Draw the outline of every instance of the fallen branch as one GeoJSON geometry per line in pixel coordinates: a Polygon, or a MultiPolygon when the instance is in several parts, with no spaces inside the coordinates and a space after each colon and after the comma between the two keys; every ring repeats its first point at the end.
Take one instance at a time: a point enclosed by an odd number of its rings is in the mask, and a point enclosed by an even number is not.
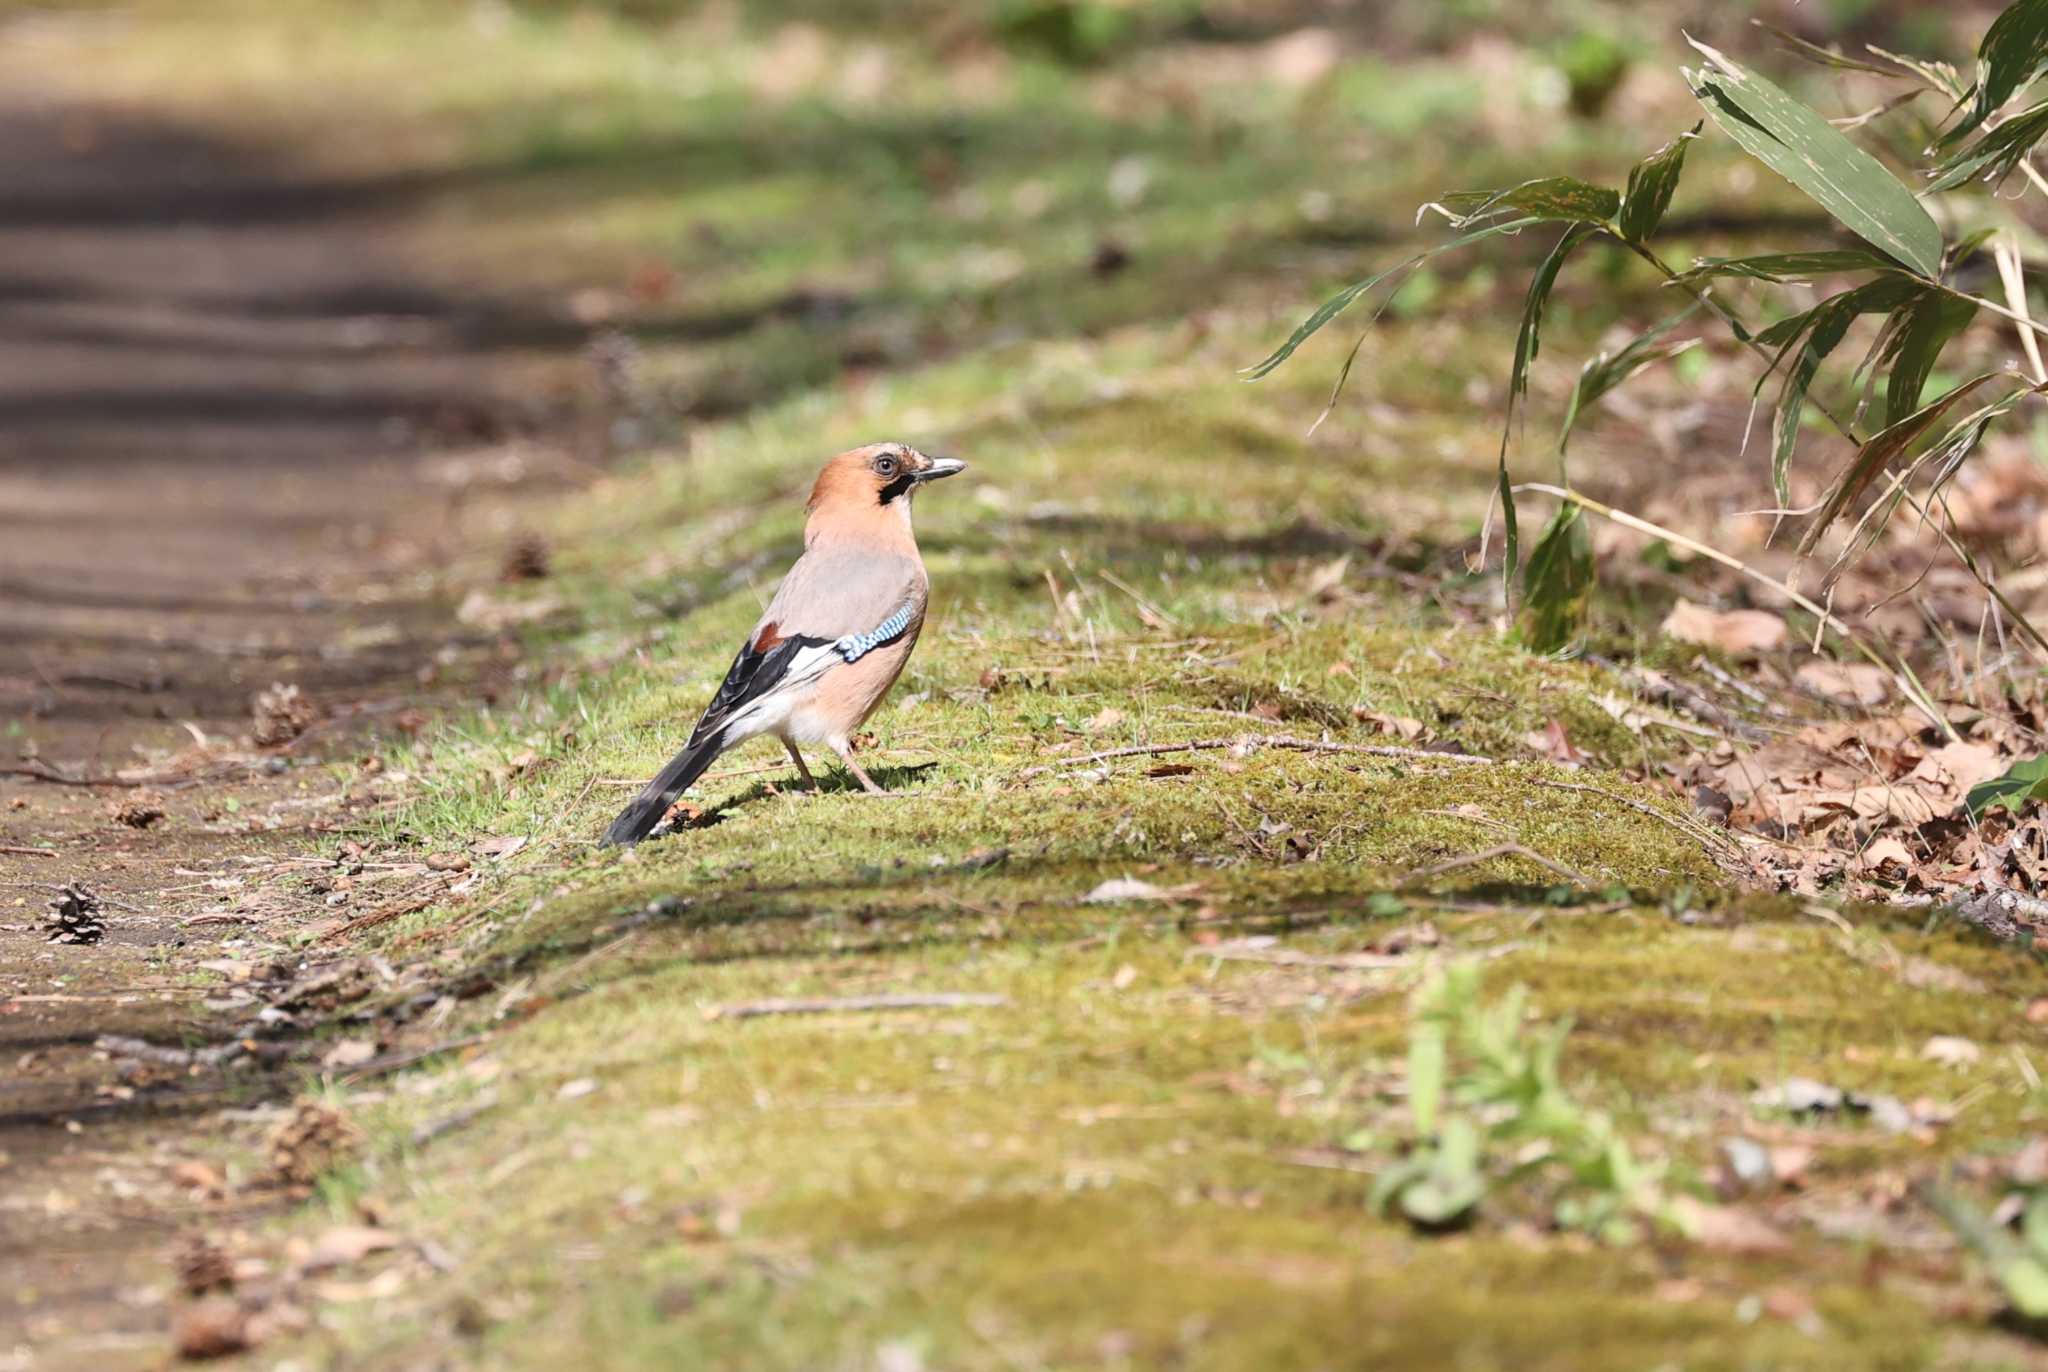
{"type": "Polygon", "coordinates": [[[2000,941],[2011,941],[2030,936],[2038,936],[2039,926],[2048,926],[2048,901],[2007,889],[1960,896],[1949,907],[1958,918],[2000,941]]]}
{"type": "Polygon", "coordinates": [[[365,929],[376,926],[429,907],[445,893],[445,887],[436,882],[434,889],[422,893],[417,891],[388,905],[376,909],[320,935],[314,942],[325,944],[339,941],[365,929]]]}
{"type": "Polygon", "coordinates": [[[82,787],[135,788],[160,783],[109,776],[89,777],[72,777],[44,763],[30,762],[22,764],[10,764],[0,768],[0,775],[17,775],[53,784],[82,787]]]}
{"type": "Polygon", "coordinates": [[[1324,753],[1339,753],[1401,758],[1424,761],[1440,761],[1492,765],[1496,758],[1456,752],[1441,752],[1392,746],[1349,744],[1307,739],[1286,735],[1243,735],[1232,738],[1206,739],[1164,744],[1133,746],[1102,751],[1026,769],[1016,774],[1019,780],[1050,772],[1118,758],[1244,747],[1262,747],[1324,753]]]}
{"type": "Polygon", "coordinates": [[[0,847],[0,854],[26,856],[55,857],[60,855],[59,850],[40,848],[7,845],[0,847]]]}
{"type": "Polygon", "coordinates": [[[491,1035],[487,1033],[477,1033],[440,1042],[420,1048],[398,1051],[373,1058],[348,1072],[339,1079],[343,1082],[352,1085],[367,1079],[411,1066],[429,1058],[475,1046],[490,1041],[491,1035]]]}
{"type": "Polygon", "coordinates": [[[843,1013],[922,1009],[946,1009],[999,1007],[1008,1004],[1008,997],[987,993],[912,993],[832,998],[777,998],[709,1007],[704,1014],[707,1019],[739,1019],[773,1015],[843,1013]]]}
{"type": "Polygon", "coordinates": [[[1593,883],[1583,875],[1521,844],[1509,843],[1486,850],[1452,859],[1434,866],[1410,872],[1395,883],[1398,888],[1502,857],[1514,856],[1528,860],[1583,889],[1590,889],[1593,883]]]}
{"type": "MultiPolygon", "coordinates": [[[[1432,954],[1425,953],[1420,956],[1371,954],[1312,954],[1293,949],[1220,944],[1190,949],[1186,956],[1191,959],[1206,958],[1222,961],[1253,962],[1272,965],[1331,968],[1342,970],[1379,971],[1420,970],[1433,964],[1432,954]]],[[[1502,956],[1526,946],[1520,942],[1511,942],[1474,950],[1464,950],[1458,955],[1488,959],[1502,956]]]]}

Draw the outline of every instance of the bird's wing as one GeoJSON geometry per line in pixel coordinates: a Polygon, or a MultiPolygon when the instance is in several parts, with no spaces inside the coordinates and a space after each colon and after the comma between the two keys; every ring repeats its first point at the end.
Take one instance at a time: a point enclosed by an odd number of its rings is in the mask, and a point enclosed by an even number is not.
{"type": "Polygon", "coordinates": [[[923,605],[925,583],[921,565],[909,558],[832,551],[824,553],[807,552],[791,570],[738,654],[691,736],[694,743],[741,725],[780,690],[794,689],[815,681],[833,666],[849,660],[838,645],[842,639],[860,639],[881,630],[890,639],[905,631],[923,605]]]}

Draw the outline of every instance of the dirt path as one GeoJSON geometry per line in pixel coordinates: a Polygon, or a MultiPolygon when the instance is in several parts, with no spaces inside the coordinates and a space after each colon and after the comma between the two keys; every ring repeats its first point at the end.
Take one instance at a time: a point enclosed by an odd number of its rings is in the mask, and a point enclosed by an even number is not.
{"type": "Polygon", "coordinates": [[[474,682],[495,648],[452,616],[450,567],[492,567],[506,538],[464,493],[463,473],[515,458],[520,440],[548,423],[531,401],[537,372],[571,385],[575,330],[499,301],[455,299],[412,280],[392,256],[415,191],[309,180],[275,158],[141,116],[15,99],[0,114],[0,528],[0,769],[0,952],[0,1368],[116,1365],[161,1359],[172,1284],[166,1251],[210,1207],[203,1176],[187,1167],[215,1109],[261,1098],[259,1063],[219,1073],[138,1058],[108,1036],[172,1047],[231,1039],[255,1008],[249,996],[194,985],[198,963],[308,963],[307,925],[347,918],[348,904],[279,896],[263,877],[322,842],[318,830],[374,798],[325,763],[350,757],[367,720],[389,721],[455,679],[474,682]],[[298,684],[323,717],[303,739],[260,755],[248,747],[251,695],[273,681],[298,684]],[[106,937],[94,946],[46,943],[43,909],[56,883],[81,881],[106,900],[106,937]],[[154,777],[148,786],[69,786],[21,772],[154,777]],[[111,813],[128,801],[164,814],[140,829],[111,813]]]}

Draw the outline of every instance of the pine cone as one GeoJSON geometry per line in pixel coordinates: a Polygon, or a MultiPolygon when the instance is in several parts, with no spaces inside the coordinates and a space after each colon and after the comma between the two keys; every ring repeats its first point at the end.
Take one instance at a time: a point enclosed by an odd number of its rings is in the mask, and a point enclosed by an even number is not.
{"type": "Polygon", "coordinates": [[[174,1255],[173,1262],[179,1279],[188,1293],[198,1295],[217,1289],[226,1291],[235,1285],[234,1260],[224,1247],[207,1235],[195,1233],[187,1238],[174,1255]]]}
{"type": "Polygon", "coordinates": [[[69,885],[62,888],[58,897],[51,901],[44,927],[48,942],[81,945],[97,944],[104,936],[107,927],[101,915],[102,905],[98,898],[82,885],[69,885]]]}
{"type": "Polygon", "coordinates": [[[501,578],[508,582],[544,579],[549,576],[551,568],[551,550],[548,541],[536,532],[519,535],[509,548],[501,569],[501,578]]]}
{"type": "Polygon", "coordinates": [[[341,1111],[317,1099],[309,1098],[299,1100],[290,1116],[278,1125],[268,1139],[267,1150],[272,1167],[280,1179],[290,1184],[310,1186],[323,1174],[348,1159],[360,1148],[364,1137],[355,1124],[341,1111]]]}
{"type": "Polygon", "coordinates": [[[274,683],[271,687],[257,694],[252,703],[254,741],[260,747],[276,747],[291,742],[305,732],[317,717],[318,711],[313,702],[305,698],[297,684],[274,683]]]}

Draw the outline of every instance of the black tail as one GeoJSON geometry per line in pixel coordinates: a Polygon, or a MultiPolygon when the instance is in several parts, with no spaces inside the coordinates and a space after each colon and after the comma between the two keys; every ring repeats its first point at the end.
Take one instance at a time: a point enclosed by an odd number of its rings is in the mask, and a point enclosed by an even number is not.
{"type": "Polygon", "coordinates": [[[621,846],[634,844],[644,838],[658,825],[670,806],[708,767],[723,749],[719,731],[706,738],[696,739],[672,759],[638,796],[624,808],[608,828],[602,840],[603,846],[621,846]]]}

